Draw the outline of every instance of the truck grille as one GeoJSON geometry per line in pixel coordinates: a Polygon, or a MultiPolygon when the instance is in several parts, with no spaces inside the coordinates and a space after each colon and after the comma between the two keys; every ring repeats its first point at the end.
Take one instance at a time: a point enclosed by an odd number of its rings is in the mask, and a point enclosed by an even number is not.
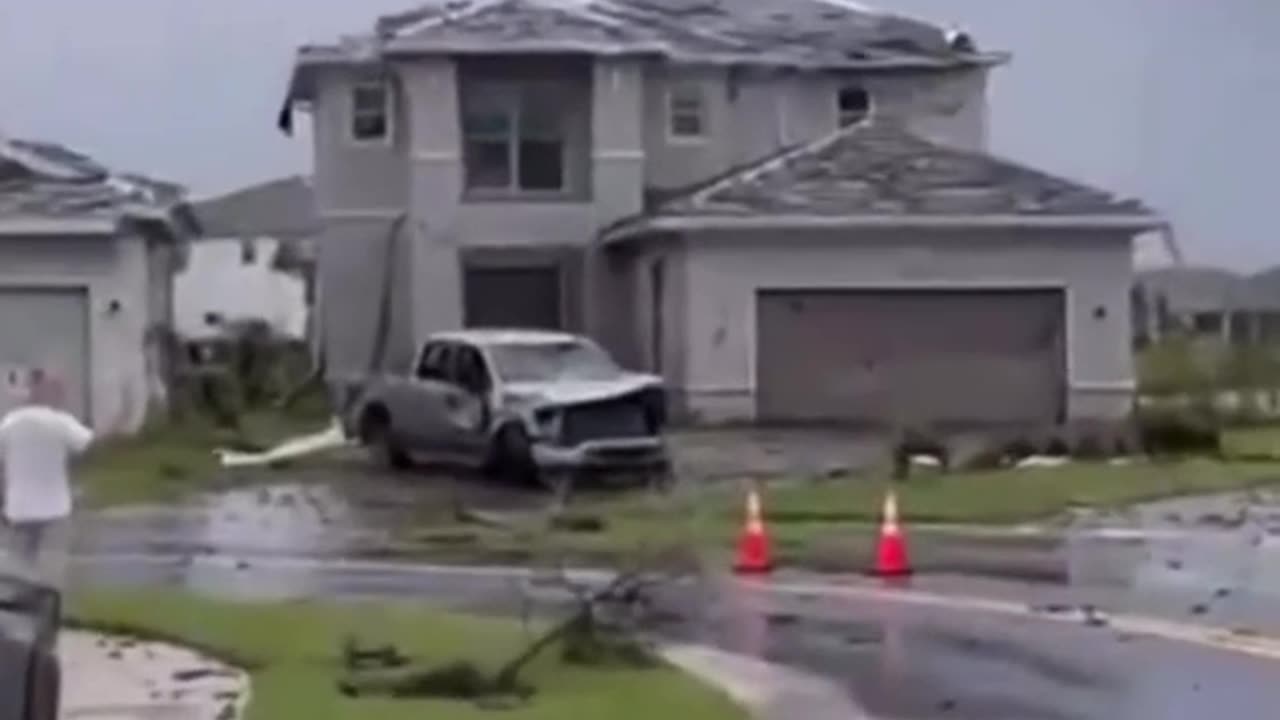
{"type": "Polygon", "coordinates": [[[573,446],[586,441],[648,437],[653,434],[647,419],[641,396],[635,395],[594,403],[571,406],[564,410],[561,439],[564,444],[573,446]]]}

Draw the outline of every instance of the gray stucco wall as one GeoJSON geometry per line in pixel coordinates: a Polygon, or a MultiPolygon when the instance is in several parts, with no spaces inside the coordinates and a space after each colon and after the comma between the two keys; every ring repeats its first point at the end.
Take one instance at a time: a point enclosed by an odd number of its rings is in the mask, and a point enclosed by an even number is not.
{"type": "Polygon", "coordinates": [[[21,288],[63,288],[84,290],[87,297],[88,333],[88,421],[100,434],[136,431],[145,418],[149,394],[145,348],[145,332],[152,315],[156,299],[149,290],[147,241],[135,236],[118,237],[0,236],[0,287],[21,288]],[[108,311],[112,300],[120,303],[118,312],[108,311]]]}
{"type": "MultiPolygon", "coordinates": [[[[431,332],[457,327],[462,321],[462,250],[472,248],[584,246],[582,325],[617,352],[633,354],[634,337],[621,331],[633,317],[628,271],[592,245],[600,227],[642,211],[645,186],[671,187],[697,182],[800,141],[827,133],[836,127],[836,90],[845,80],[829,74],[754,72],[680,68],[628,58],[597,58],[590,71],[590,192],[568,199],[479,201],[463,198],[463,167],[460,147],[458,66],[448,57],[397,63],[389,69],[395,98],[391,136],[387,142],[359,143],[349,138],[350,88],[357,81],[379,77],[376,67],[330,70],[320,80],[313,108],[316,199],[325,227],[320,240],[318,271],[328,370],[332,376],[365,372],[382,280],[380,245],[386,225],[397,213],[408,210],[391,342],[396,359],[431,332]],[[665,82],[676,75],[704,82],[711,126],[708,140],[695,145],[668,142],[665,82]]],[[[878,112],[903,112],[931,136],[973,148],[985,144],[985,69],[937,75],[886,74],[859,78],[878,99],[878,112]]]]}
{"type": "Polygon", "coordinates": [[[1065,287],[1066,294],[1068,413],[1071,418],[1122,418],[1130,408],[1134,376],[1130,342],[1129,290],[1132,274],[1130,237],[1100,233],[927,231],[906,233],[810,231],[786,233],[696,234],[685,241],[683,282],[691,291],[683,295],[682,333],[668,339],[683,346],[673,357],[682,359],[683,367],[673,374],[689,408],[708,421],[748,420],[754,418],[756,293],[759,288],[978,287],[1065,287]],[[1105,317],[1095,317],[1096,308],[1105,308],[1105,317]]]}

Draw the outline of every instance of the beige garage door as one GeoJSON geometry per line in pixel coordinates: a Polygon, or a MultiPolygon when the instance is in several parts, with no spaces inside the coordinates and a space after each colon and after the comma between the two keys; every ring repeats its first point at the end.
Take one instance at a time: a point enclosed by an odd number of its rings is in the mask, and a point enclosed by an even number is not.
{"type": "Polygon", "coordinates": [[[895,423],[996,423],[1049,422],[1059,420],[1064,406],[1064,304],[1060,290],[872,291],[761,290],[757,298],[757,404],[761,419],[787,421],[839,421],[883,425],[895,423]]]}
{"type": "Polygon", "coordinates": [[[89,357],[87,301],[85,291],[72,289],[14,288],[0,288],[0,410],[7,410],[20,396],[28,370],[38,367],[52,372],[65,381],[68,407],[81,419],[88,420],[88,377],[89,357]]]}

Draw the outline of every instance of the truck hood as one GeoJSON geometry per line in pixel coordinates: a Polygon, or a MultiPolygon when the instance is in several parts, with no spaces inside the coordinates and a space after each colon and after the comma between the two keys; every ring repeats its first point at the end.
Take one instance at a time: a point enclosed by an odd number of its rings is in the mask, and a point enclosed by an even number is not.
{"type": "Polygon", "coordinates": [[[560,380],[540,382],[525,382],[507,383],[504,387],[504,392],[508,395],[526,398],[529,403],[540,404],[569,405],[601,401],[623,396],[645,388],[661,386],[663,382],[659,376],[636,373],[628,373],[609,380],[560,380]]]}

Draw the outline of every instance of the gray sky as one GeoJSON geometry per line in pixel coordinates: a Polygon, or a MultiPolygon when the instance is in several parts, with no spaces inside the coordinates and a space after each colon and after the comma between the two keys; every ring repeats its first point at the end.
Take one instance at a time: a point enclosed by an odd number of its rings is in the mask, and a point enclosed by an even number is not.
{"type": "MultiPolygon", "coordinates": [[[[1280,166],[1280,42],[1280,0],[870,0],[871,5],[969,29],[983,47],[1013,51],[1014,64],[997,71],[992,90],[992,145],[995,152],[1143,199],[1174,219],[1190,259],[1244,268],[1280,262],[1272,205],[1280,200],[1275,172],[1280,166]]],[[[198,196],[309,168],[310,142],[304,132],[291,140],[278,135],[273,124],[295,45],[308,40],[331,40],[340,33],[365,29],[378,13],[412,6],[413,0],[32,0],[0,2],[0,132],[61,142],[118,167],[186,183],[198,196]]]]}

